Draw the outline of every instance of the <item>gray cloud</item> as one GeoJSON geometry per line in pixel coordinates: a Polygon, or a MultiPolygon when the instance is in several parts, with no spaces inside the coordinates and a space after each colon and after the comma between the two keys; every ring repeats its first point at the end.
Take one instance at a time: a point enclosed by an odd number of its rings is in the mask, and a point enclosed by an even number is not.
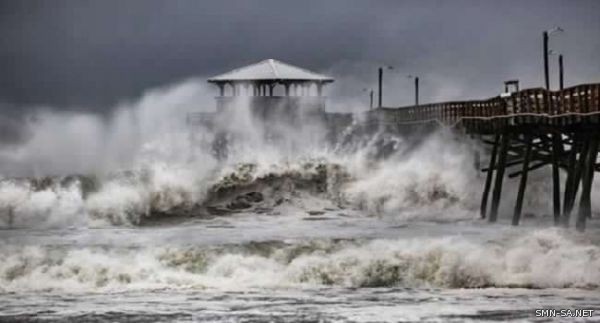
{"type": "Polygon", "coordinates": [[[600,1],[589,0],[535,1],[393,1],[313,0],[305,1],[255,0],[196,1],[190,0],[162,1],[155,0],[103,1],[71,0],[49,1],[24,0],[0,2],[0,100],[13,103],[0,114],[25,114],[31,106],[42,105],[60,109],[71,109],[107,112],[120,100],[136,98],[146,89],[196,75],[207,76],[266,58],[276,58],[316,70],[330,72],[339,79],[330,95],[361,97],[361,87],[374,86],[375,66],[384,62],[395,66],[398,74],[386,74],[387,90],[386,102],[393,106],[412,102],[410,84],[404,76],[408,74],[421,74],[424,101],[495,95],[504,79],[520,78],[526,87],[541,85],[541,31],[555,25],[561,25],[567,32],[552,39],[552,47],[565,54],[568,83],[596,82],[600,77],[600,1]]]}

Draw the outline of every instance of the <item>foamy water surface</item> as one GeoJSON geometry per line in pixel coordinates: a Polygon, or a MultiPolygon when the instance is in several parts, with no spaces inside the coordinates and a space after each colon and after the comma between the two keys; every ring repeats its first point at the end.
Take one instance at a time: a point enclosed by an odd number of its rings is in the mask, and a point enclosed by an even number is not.
{"type": "Polygon", "coordinates": [[[456,220],[448,223],[398,220],[393,218],[366,217],[356,211],[329,211],[316,218],[307,214],[276,216],[240,214],[224,219],[197,220],[181,225],[147,228],[118,228],[37,230],[31,229],[3,230],[0,271],[2,276],[0,312],[5,319],[33,319],[99,321],[182,321],[273,321],[278,322],[311,321],[369,322],[386,321],[492,321],[496,320],[535,321],[534,310],[547,307],[600,309],[600,251],[597,229],[590,230],[584,235],[550,227],[546,221],[530,221],[516,229],[504,224],[491,225],[477,220],[456,220]]]}

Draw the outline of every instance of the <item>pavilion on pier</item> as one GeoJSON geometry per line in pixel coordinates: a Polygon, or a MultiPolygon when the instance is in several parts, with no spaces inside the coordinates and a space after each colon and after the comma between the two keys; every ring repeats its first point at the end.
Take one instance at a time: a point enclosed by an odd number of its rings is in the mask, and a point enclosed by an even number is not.
{"type": "Polygon", "coordinates": [[[273,109],[282,112],[291,112],[301,108],[305,112],[324,112],[325,106],[324,85],[333,82],[333,78],[323,75],[273,59],[268,59],[243,67],[208,79],[208,82],[217,85],[219,89],[219,95],[216,99],[217,103],[217,112],[224,109],[233,108],[240,101],[248,102],[253,111],[263,114],[273,109]]]}

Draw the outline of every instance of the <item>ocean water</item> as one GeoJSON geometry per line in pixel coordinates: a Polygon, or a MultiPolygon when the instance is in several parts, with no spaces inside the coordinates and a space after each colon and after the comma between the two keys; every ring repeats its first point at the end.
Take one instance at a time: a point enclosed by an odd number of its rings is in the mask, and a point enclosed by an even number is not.
{"type": "MultiPolygon", "coordinates": [[[[104,124],[92,116],[43,115],[28,141],[13,149],[0,149],[0,322],[460,322],[500,321],[529,322],[600,321],[600,215],[593,216],[585,233],[552,226],[551,189],[543,170],[531,174],[520,227],[509,225],[517,182],[507,179],[498,224],[479,219],[479,201],[484,178],[473,166],[475,152],[484,153],[480,144],[452,131],[441,130],[420,138],[407,139],[380,132],[361,137],[352,137],[352,125],[338,143],[323,145],[325,132],[312,124],[298,129],[281,127],[275,141],[242,108],[224,127],[238,138],[230,143],[227,160],[216,160],[209,145],[215,134],[202,130],[198,145],[190,145],[181,114],[195,109],[206,91],[190,82],[148,93],[138,102],[121,108],[110,125],[104,124]],[[536,317],[536,309],[595,309],[594,317],[536,317]]],[[[594,210],[600,209],[599,199],[594,199],[594,210]]]]}
{"type": "Polygon", "coordinates": [[[15,229],[1,231],[1,262],[0,321],[43,322],[299,322],[416,322],[513,321],[517,322],[584,321],[576,318],[537,318],[535,309],[600,309],[600,251],[597,228],[582,236],[533,221],[515,229],[504,223],[492,225],[479,220],[457,220],[445,223],[429,221],[402,221],[369,217],[356,213],[341,215],[335,210],[318,216],[237,214],[226,219],[192,220],[183,225],[143,228],[76,228],[45,230],[15,229]]]}

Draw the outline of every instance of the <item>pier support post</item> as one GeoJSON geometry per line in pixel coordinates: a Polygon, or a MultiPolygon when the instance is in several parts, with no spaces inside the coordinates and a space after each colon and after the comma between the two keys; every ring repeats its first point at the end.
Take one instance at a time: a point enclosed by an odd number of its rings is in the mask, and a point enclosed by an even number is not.
{"type": "Polygon", "coordinates": [[[499,156],[496,168],[496,173],[493,193],[492,198],[492,205],[489,220],[491,222],[496,222],[497,218],[502,188],[504,173],[506,166],[506,161],[509,143],[510,135],[508,132],[503,132],[501,139],[499,156]]]}
{"type": "Polygon", "coordinates": [[[562,146],[561,139],[559,134],[552,134],[552,167],[553,189],[553,209],[554,221],[555,225],[559,224],[560,217],[561,213],[560,190],[559,160],[562,153],[562,146]]]}
{"type": "Polygon", "coordinates": [[[567,176],[565,186],[564,196],[563,201],[563,225],[568,226],[568,222],[573,204],[575,196],[575,187],[579,184],[576,182],[577,156],[577,152],[579,148],[579,143],[577,135],[573,135],[572,140],[571,147],[569,152],[567,170],[567,176]]]}
{"type": "Polygon", "coordinates": [[[567,225],[570,221],[570,216],[574,207],[577,194],[585,171],[586,161],[587,156],[590,148],[590,142],[589,138],[581,140],[581,150],[579,154],[578,160],[576,160],[571,189],[569,193],[569,200],[566,205],[567,207],[564,220],[567,225]]]}
{"type": "Polygon", "coordinates": [[[492,150],[488,169],[481,203],[480,214],[482,219],[486,218],[488,197],[492,181],[496,160],[497,153],[499,142],[500,135],[496,135],[494,141],[492,150]]]}
{"type": "Polygon", "coordinates": [[[598,138],[591,138],[589,145],[588,153],[585,157],[585,167],[583,171],[582,182],[582,190],[577,221],[576,222],[576,229],[582,232],[585,228],[587,218],[591,216],[591,191],[593,179],[595,171],[595,165],[598,149],[598,138]]]}
{"type": "Polygon", "coordinates": [[[526,143],[525,150],[523,160],[523,164],[521,176],[515,208],[512,221],[512,225],[518,225],[522,211],[523,200],[527,182],[529,166],[531,156],[532,144],[532,140],[530,135],[526,133],[525,138],[526,143]]]}

